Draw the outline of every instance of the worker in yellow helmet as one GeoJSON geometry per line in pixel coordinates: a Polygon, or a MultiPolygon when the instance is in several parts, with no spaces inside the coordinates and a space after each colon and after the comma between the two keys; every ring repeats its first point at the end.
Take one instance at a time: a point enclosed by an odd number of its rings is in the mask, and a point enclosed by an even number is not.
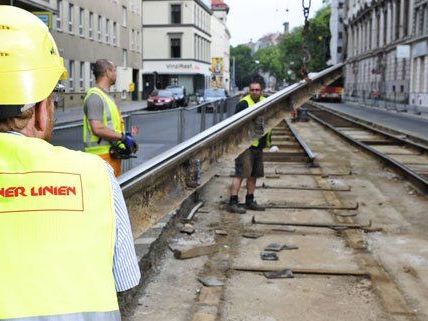
{"type": "Polygon", "coordinates": [[[120,320],[116,291],[123,291],[138,284],[140,277],[129,221],[121,192],[111,168],[99,157],[51,145],[47,141],[52,135],[54,116],[54,102],[55,89],[59,80],[66,78],[67,74],[55,43],[46,26],[34,15],[27,11],[11,6],[0,5],[0,291],[0,320],[47,320],[51,321],[68,320],[120,320]]]}

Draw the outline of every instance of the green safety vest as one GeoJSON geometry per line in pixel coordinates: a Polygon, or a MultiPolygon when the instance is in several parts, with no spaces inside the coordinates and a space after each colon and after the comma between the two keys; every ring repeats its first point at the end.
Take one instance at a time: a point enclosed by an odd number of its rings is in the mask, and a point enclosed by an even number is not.
{"type": "MultiPolygon", "coordinates": [[[[120,112],[117,106],[113,100],[101,89],[97,87],[94,87],[89,89],[84,100],[85,103],[90,95],[94,94],[99,96],[102,100],[104,104],[103,113],[103,125],[113,130],[118,133],[123,133],[125,130],[124,126],[124,122],[120,112]]],[[[102,140],[93,133],[86,114],[84,114],[83,119],[83,136],[84,148],[85,152],[91,153],[99,155],[109,153],[110,145],[109,141],[102,140]]]]}
{"type": "MultiPolygon", "coordinates": [[[[251,95],[248,95],[244,97],[239,101],[246,101],[248,105],[248,107],[251,107],[255,105],[256,104],[251,97],[251,95]]],[[[270,147],[272,144],[271,135],[272,137],[272,132],[270,131],[268,131],[266,135],[266,147],[270,147]]],[[[260,139],[256,139],[252,142],[251,146],[256,147],[258,147],[260,143],[260,139]]],[[[261,101],[267,98],[263,96],[262,96],[260,97],[260,101],[261,101]]]]}
{"type": "Polygon", "coordinates": [[[0,320],[12,320],[17,321],[58,320],[65,315],[73,319],[109,321],[120,319],[114,280],[112,271],[115,239],[115,217],[110,179],[103,160],[97,156],[69,150],[61,147],[55,147],[40,139],[4,133],[0,133],[0,169],[0,320]]]}

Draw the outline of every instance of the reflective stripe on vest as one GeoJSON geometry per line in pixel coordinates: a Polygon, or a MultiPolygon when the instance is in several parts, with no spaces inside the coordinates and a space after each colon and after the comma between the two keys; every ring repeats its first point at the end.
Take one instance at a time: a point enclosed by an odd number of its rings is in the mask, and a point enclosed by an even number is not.
{"type": "Polygon", "coordinates": [[[98,312],[76,313],[68,314],[51,316],[33,317],[29,317],[9,319],[0,319],[2,321],[121,321],[121,316],[119,311],[113,311],[111,312],[98,312]]]}
{"type": "Polygon", "coordinates": [[[0,320],[34,318],[30,320],[63,320],[62,315],[70,316],[74,314],[80,320],[100,320],[104,321],[117,320],[118,306],[112,269],[115,239],[115,217],[110,179],[103,160],[97,156],[73,151],[51,145],[43,140],[10,134],[0,133],[0,169],[0,320]],[[96,314],[96,319],[88,318],[91,313],[96,314]]]}
{"type": "MultiPolygon", "coordinates": [[[[123,133],[125,131],[123,118],[121,116],[119,109],[115,103],[104,91],[97,87],[94,87],[89,89],[85,98],[84,103],[88,98],[88,97],[94,94],[99,96],[102,99],[104,107],[103,110],[103,125],[119,133],[123,133]]],[[[91,127],[87,118],[86,114],[84,114],[83,119],[83,139],[85,150],[85,152],[96,154],[105,154],[109,153],[110,145],[109,141],[103,140],[100,141],[100,138],[93,134],[91,127]]]]}
{"type": "MultiPolygon", "coordinates": [[[[256,104],[251,97],[251,95],[248,95],[244,97],[239,101],[246,101],[248,105],[248,107],[251,107],[255,105],[256,104]]],[[[270,147],[271,145],[271,139],[272,133],[270,130],[266,135],[266,147],[270,147]]],[[[256,139],[252,142],[251,146],[256,147],[258,147],[260,143],[259,140],[260,139],[256,139]]],[[[267,98],[263,96],[262,96],[261,95],[259,102],[267,98]]]]}

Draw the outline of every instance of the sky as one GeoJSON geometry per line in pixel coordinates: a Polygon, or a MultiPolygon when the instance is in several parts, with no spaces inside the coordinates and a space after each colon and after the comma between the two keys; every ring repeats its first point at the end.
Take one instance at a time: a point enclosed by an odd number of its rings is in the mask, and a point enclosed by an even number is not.
{"type": "MultiPolygon", "coordinates": [[[[248,43],[251,38],[254,42],[266,34],[279,31],[283,32],[283,23],[287,20],[290,24],[290,30],[297,26],[302,25],[304,21],[302,5],[302,0],[224,0],[230,7],[227,24],[232,36],[231,41],[231,45],[235,46],[239,44],[248,43]]],[[[318,10],[322,7],[322,0],[311,0],[310,18],[318,10]]],[[[305,0],[305,4],[309,4],[309,0],[305,0]]]]}

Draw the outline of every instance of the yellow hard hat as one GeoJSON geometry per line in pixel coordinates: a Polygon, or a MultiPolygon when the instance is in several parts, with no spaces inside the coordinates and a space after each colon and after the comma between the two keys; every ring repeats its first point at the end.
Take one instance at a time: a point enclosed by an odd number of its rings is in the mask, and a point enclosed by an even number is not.
{"type": "Polygon", "coordinates": [[[67,72],[64,66],[63,58],[59,55],[57,47],[47,27],[38,17],[31,13],[22,9],[12,6],[0,5],[0,109],[20,105],[33,104],[43,100],[51,94],[59,80],[67,78],[67,72]]]}

